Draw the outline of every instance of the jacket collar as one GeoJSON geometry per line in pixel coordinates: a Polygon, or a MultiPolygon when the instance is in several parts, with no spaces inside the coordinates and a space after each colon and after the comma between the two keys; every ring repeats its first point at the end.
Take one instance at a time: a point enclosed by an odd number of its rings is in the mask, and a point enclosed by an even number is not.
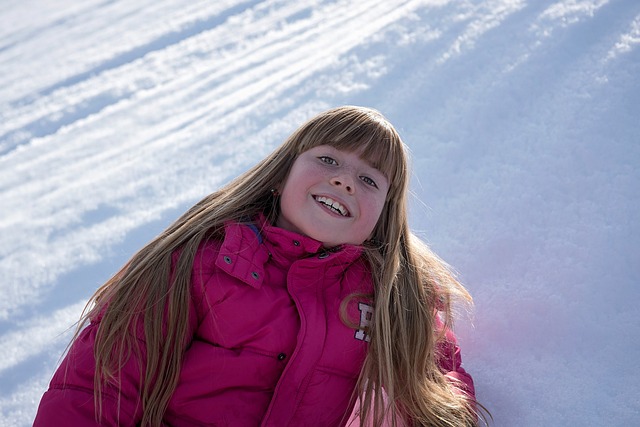
{"type": "Polygon", "coordinates": [[[264,215],[260,214],[253,222],[228,222],[225,226],[225,237],[215,264],[229,274],[256,288],[261,287],[264,276],[265,265],[272,257],[274,262],[288,268],[296,261],[303,259],[310,259],[321,268],[335,270],[338,266],[336,273],[341,273],[362,254],[362,247],[354,245],[344,245],[330,249],[324,249],[321,242],[307,236],[271,225],[264,215]]]}

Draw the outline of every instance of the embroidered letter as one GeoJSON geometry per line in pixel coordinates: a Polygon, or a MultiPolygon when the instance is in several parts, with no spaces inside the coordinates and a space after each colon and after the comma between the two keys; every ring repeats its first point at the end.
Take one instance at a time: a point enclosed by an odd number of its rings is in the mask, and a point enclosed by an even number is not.
{"type": "Polygon", "coordinates": [[[373,307],[367,304],[363,303],[359,303],[358,308],[360,311],[360,321],[359,325],[360,329],[357,330],[355,334],[355,338],[362,341],[370,342],[371,338],[365,331],[369,329],[373,313],[373,307]]]}

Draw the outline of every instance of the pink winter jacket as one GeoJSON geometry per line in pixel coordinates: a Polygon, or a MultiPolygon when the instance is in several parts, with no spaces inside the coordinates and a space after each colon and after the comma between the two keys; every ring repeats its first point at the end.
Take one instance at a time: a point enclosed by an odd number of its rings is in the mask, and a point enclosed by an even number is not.
{"type": "MultiPolygon", "coordinates": [[[[193,268],[189,319],[190,341],[186,348],[178,385],[169,403],[164,419],[165,426],[337,426],[345,424],[353,408],[352,394],[367,351],[368,336],[364,333],[372,314],[371,300],[356,295],[372,294],[371,277],[358,247],[346,246],[336,251],[324,251],[321,242],[269,225],[262,218],[257,225],[228,224],[223,242],[207,241],[198,249],[193,268]],[[345,301],[347,318],[353,327],[346,326],[340,316],[341,305],[345,301]]],[[[80,333],[54,376],[40,403],[34,426],[136,426],[141,418],[139,363],[131,359],[122,367],[120,387],[107,386],[103,391],[102,424],[96,424],[93,393],[94,369],[93,346],[99,318],[80,333]]],[[[458,349],[453,339],[441,365],[451,376],[462,381],[462,389],[473,395],[472,378],[461,369],[458,349]]]]}

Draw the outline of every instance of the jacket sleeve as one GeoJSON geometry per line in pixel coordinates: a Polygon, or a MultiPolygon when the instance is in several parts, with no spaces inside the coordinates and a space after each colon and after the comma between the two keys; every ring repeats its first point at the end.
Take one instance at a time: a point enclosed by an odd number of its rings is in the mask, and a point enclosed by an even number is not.
{"type": "MultiPolygon", "coordinates": [[[[475,401],[475,390],[473,380],[470,374],[466,372],[462,366],[461,353],[460,348],[457,343],[457,339],[451,330],[447,329],[444,334],[444,339],[439,342],[437,350],[438,365],[453,387],[470,398],[470,400],[475,401]]],[[[443,326],[439,319],[436,320],[438,325],[441,329],[443,326]]]]}
{"type": "Polygon", "coordinates": [[[34,423],[34,427],[72,425],[77,427],[135,425],[141,418],[140,391],[140,380],[141,364],[134,357],[130,357],[120,371],[120,383],[117,387],[111,384],[103,386],[101,404],[102,420],[98,424],[94,398],[94,382],[95,362],[93,350],[98,324],[93,322],[83,330],[75,341],[51,380],[49,388],[42,397],[34,423]]]}
{"type": "MultiPolygon", "coordinates": [[[[475,402],[475,391],[472,377],[462,368],[461,353],[455,336],[451,330],[447,329],[444,334],[444,339],[437,344],[437,363],[441,370],[454,388],[459,392],[464,394],[473,402],[475,402]]],[[[346,426],[359,426],[360,422],[359,413],[360,401],[358,400],[346,426]]],[[[436,317],[436,327],[441,330],[444,326],[438,317],[436,317]]],[[[383,427],[387,427],[392,425],[391,419],[384,419],[383,427]]],[[[406,426],[405,422],[401,420],[396,420],[397,425],[400,427],[406,426]]],[[[370,426],[374,425],[369,419],[365,425],[370,426]]],[[[386,395],[384,397],[386,401],[386,395]]]]}
{"type": "MultiPolygon", "coordinates": [[[[41,399],[33,427],[56,427],[66,425],[77,427],[102,426],[131,426],[139,424],[142,417],[141,390],[146,358],[146,345],[144,341],[144,328],[141,321],[132,333],[140,351],[140,359],[134,351],[120,369],[117,384],[110,383],[103,385],[100,404],[102,417],[98,423],[94,394],[95,363],[94,346],[100,319],[96,319],[81,332],[70,348],[68,353],[55,373],[47,390],[41,399]]],[[[200,318],[199,307],[203,298],[202,283],[207,277],[197,267],[192,271],[191,300],[188,309],[189,323],[184,352],[189,347],[200,318]]],[[[179,256],[177,252],[173,255],[173,269],[179,256]]],[[[200,253],[200,257],[206,256],[200,253]]]]}

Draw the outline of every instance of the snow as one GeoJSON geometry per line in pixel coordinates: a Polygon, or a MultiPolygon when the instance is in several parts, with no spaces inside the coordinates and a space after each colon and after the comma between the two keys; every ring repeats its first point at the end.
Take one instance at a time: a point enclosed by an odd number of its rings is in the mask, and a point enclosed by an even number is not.
{"type": "Polygon", "coordinates": [[[0,426],[28,426],[88,296],[137,250],[197,200],[258,161],[307,118],[329,107],[346,104],[366,105],[379,109],[395,124],[413,153],[411,224],[458,273],[476,300],[475,314],[457,324],[466,369],[474,375],[480,401],[492,412],[497,426],[640,425],[640,374],[634,365],[640,358],[640,260],[638,214],[640,203],[640,84],[640,3],[633,0],[467,0],[147,1],[100,0],[43,2],[7,0],[0,5],[0,292],[0,426]]]}

